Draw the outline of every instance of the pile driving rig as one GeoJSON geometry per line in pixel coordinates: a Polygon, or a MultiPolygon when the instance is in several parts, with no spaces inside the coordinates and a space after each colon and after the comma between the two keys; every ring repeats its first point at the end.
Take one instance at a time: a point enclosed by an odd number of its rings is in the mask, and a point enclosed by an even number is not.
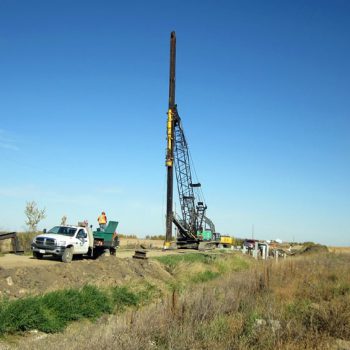
{"type": "Polygon", "coordinates": [[[170,41],[170,69],[169,92],[169,103],[167,117],[167,147],[166,156],[167,178],[167,201],[166,224],[166,237],[164,247],[165,249],[169,248],[172,240],[172,224],[174,223],[177,228],[176,246],[180,248],[193,248],[198,249],[201,243],[207,242],[218,239],[213,222],[206,215],[206,211],[207,207],[201,198],[200,193],[201,184],[192,182],[193,177],[191,171],[188,146],[183,129],[181,119],[178,113],[177,106],[175,102],[175,73],[176,51],[176,34],[172,31],[170,41]],[[175,216],[173,212],[173,179],[174,167],[175,171],[180,204],[181,208],[181,217],[175,216]]]}

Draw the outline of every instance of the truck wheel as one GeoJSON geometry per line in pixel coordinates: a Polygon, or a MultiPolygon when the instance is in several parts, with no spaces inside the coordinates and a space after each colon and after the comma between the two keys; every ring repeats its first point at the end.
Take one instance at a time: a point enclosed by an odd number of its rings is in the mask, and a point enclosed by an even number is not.
{"type": "Polygon", "coordinates": [[[102,249],[96,248],[94,248],[93,251],[93,259],[98,259],[103,253],[104,252],[100,250],[102,249]]]}
{"type": "Polygon", "coordinates": [[[66,248],[62,256],[62,261],[66,263],[70,263],[72,261],[73,257],[73,248],[69,247],[71,248],[66,248]]]}
{"type": "Polygon", "coordinates": [[[42,259],[43,258],[43,254],[38,252],[33,252],[33,257],[38,259],[42,259]]]}

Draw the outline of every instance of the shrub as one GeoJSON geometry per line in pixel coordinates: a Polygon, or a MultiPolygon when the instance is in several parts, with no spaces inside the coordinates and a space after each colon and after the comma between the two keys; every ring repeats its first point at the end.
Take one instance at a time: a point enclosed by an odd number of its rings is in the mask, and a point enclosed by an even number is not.
{"type": "Polygon", "coordinates": [[[25,299],[18,300],[11,302],[3,302],[0,313],[0,333],[20,331],[24,331],[37,328],[46,321],[44,315],[42,311],[42,306],[39,298],[34,297],[25,299]]]}
{"type": "Polygon", "coordinates": [[[135,293],[131,292],[127,287],[114,287],[111,292],[113,302],[116,307],[116,308],[120,310],[125,308],[127,306],[135,306],[139,304],[140,300],[140,296],[135,293]]]}
{"type": "Polygon", "coordinates": [[[104,313],[108,313],[112,312],[112,304],[107,294],[96,287],[87,285],[80,290],[74,289],[52,292],[47,294],[42,297],[42,301],[45,306],[55,312],[60,319],[68,321],[81,319],[82,318],[96,318],[100,316],[104,313]]]}

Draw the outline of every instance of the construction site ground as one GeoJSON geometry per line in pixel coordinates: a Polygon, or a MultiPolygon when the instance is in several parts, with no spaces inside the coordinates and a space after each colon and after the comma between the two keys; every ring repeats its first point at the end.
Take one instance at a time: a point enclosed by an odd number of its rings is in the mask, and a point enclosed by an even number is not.
{"type": "Polygon", "coordinates": [[[161,251],[162,242],[152,242],[153,246],[149,248],[149,242],[141,242],[137,240],[133,243],[129,240],[128,245],[124,244],[117,250],[116,256],[103,256],[95,260],[86,257],[78,257],[73,259],[72,263],[67,264],[60,261],[59,259],[48,256],[39,260],[34,258],[30,255],[25,255],[5,254],[0,257],[0,297],[17,298],[44,293],[65,288],[74,288],[81,287],[87,284],[91,284],[99,286],[122,285],[147,281],[151,283],[155,283],[160,279],[166,281],[170,281],[172,277],[160,264],[154,257],[176,254],[184,254],[197,251],[191,250],[177,250],[161,251]],[[147,248],[147,260],[133,258],[136,249],[140,249],[140,245],[147,248]],[[134,244],[134,248],[129,247],[134,244]]]}
{"type": "MultiPolygon", "coordinates": [[[[6,254],[0,258],[0,272],[2,268],[3,269],[16,268],[27,267],[48,266],[52,266],[58,264],[62,264],[62,261],[58,258],[50,256],[46,256],[42,259],[37,259],[32,257],[32,255],[12,254],[6,254]]],[[[146,249],[147,254],[145,256],[150,257],[162,256],[172,254],[178,254],[180,251],[172,251],[152,250],[146,249]]],[[[123,259],[128,258],[132,258],[135,252],[135,249],[122,249],[117,250],[117,257],[123,259]]],[[[84,260],[92,260],[86,257],[74,257],[72,264],[76,264],[84,260]]]]}
{"type": "MultiPolygon", "coordinates": [[[[130,258],[134,255],[135,249],[144,248],[148,251],[147,256],[152,257],[162,253],[162,249],[164,241],[160,240],[125,239],[121,239],[120,243],[120,247],[117,251],[117,256],[120,258],[130,258]]],[[[5,255],[0,257],[0,269],[14,268],[28,266],[26,267],[44,266],[48,266],[56,264],[63,263],[58,259],[53,257],[47,256],[43,259],[39,260],[32,257],[32,255],[12,254],[3,254],[5,255]]],[[[82,259],[75,258],[73,261],[74,263],[82,259]]],[[[170,253],[174,253],[170,251],[165,253],[172,254],[170,253]]],[[[10,250],[10,246],[8,243],[8,250],[10,250]]]]}
{"type": "Polygon", "coordinates": [[[88,284],[104,286],[132,284],[146,282],[157,285],[157,281],[171,282],[172,275],[153,257],[198,252],[194,250],[162,250],[163,241],[132,239],[123,238],[115,256],[103,256],[96,260],[85,257],[75,257],[70,264],[63,263],[59,259],[48,256],[38,260],[29,255],[1,254],[0,259],[0,297],[15,298],[20,298],[31,295],[35,295],[64,288],[78,288],[88,284]],[[134,259],[135,250],[142,248],[147,251],[147,260],[134,259]]]}

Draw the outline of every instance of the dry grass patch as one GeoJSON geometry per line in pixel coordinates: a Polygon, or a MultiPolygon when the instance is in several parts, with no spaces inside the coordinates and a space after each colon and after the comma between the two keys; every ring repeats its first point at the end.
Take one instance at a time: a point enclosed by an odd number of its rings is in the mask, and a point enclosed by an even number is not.
{"type": "MultiPolygon", "coordinates": [[[[100,349],[168,349],[176,350],[227,349],[326,349],[343,344],[350,344],[350,255],[323,254],[322,255],[283,261],[257,264],[252,264],[250,269],[238,272],[228,272],[202,283],[187,283],[182,290],[174,289],[154,302],[139,309],[130,310],[122,314],[101,317],[96,323],[84,324],[80,327],[73,325],[62,334],[49,336],[44,339],[31,342],[27,341],[17,345],[22,349],[60,349],[64,348],[77,349],[87,348],[100,349]]],[[[211,268],[217,268],[215,260],[207,265],[211,268]]]]}
{"type": "Polygon", "coordinates": [[[350,253],[350,247],[328,247],[329,251],[333,253],[350,253]]]}

